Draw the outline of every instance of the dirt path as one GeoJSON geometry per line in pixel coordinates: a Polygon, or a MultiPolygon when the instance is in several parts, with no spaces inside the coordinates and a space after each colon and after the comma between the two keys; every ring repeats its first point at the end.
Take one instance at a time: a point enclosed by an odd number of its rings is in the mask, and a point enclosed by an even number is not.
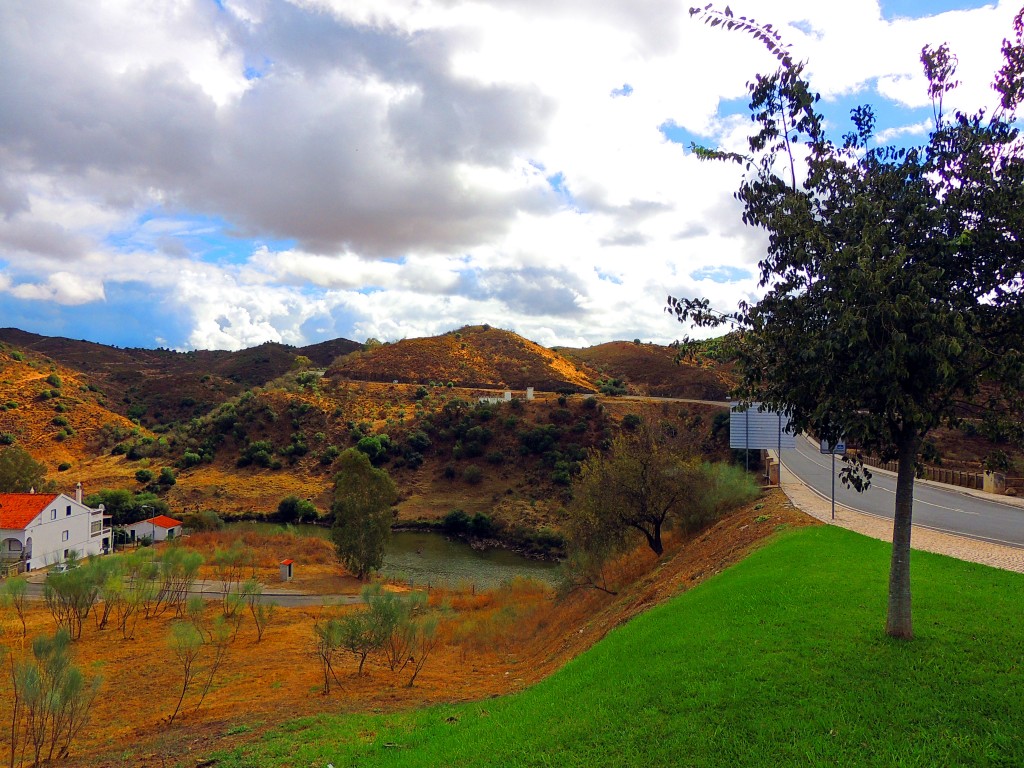
{"type": "MultiPolygon", "coordinates": [[[[937,531],[913,525],[912,544],[914,549],[946,555],[966,561],[979,563],[1002,569],[1024,573],[1024,549],[1000,545],[937,531]]],[[[787,471],[783,479],[783,490],[795,506],[807,514],[827,524],[834,524],[880,540],[892,542],[892,525],[891,521],[856,511],[837,503],[835,520],[831,520],[831,505],[794,477],[787,471]]]]}

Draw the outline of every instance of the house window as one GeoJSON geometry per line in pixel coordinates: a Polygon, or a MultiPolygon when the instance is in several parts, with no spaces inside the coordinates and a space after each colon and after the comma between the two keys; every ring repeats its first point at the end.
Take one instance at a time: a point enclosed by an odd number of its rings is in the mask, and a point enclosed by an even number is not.
{"type": "Polygon", "coordinates": [[[71,516],[72,512],[72,506],[67,504],[66,509],[66,516],[71,516]]]}
{"type": "Polygon", "coordinates": [[[57,511],[58,510],[55,509],[51,510],[51,520],[55,520],[57,516],[57,511]]]}
{"type": "Polygon", "coordinates": [[[68,541],[69,539],[69,531],[65,529],[62,533],[62,541],[68,541]]]}

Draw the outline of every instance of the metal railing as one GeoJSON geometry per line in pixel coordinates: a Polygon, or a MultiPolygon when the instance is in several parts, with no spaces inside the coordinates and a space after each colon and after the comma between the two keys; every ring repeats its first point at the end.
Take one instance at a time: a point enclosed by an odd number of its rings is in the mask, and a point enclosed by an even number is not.
{"type": "MultiPolygon", "coordinates": [[[[983,490],[984,484],[984,474],[957,469],[951,469],[939,467],[925,467],[922,473],[919,477],[941,483],[978,490],[983,490]]],[[[864,456],[862,461],[868,466],[896,472],[898,468],[897,462],[881,462],[872,457],[864,456]]]]}

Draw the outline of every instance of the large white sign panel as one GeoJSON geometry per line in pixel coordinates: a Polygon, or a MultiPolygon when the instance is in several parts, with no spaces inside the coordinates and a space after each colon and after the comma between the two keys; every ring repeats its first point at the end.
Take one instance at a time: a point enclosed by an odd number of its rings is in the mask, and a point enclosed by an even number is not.
{"type": "Polygon", "coordinates": [[[732,402],[730,413],[730,448],[754,450],[761,449],[796,449],[795,435],[787,431],[790,425],[787,415],[765,410],[761,412],[759,403],[753,403],[744,411],[740,411],[738,402],[732,402]]]}

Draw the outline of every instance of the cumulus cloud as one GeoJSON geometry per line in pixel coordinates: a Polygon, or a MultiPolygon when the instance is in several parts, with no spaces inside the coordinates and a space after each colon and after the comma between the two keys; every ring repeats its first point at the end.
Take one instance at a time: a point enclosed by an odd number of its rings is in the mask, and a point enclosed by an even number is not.
{"type": "MultiPolygon", "coordinates": [[[[90,307],[103,316],[136,313],[139,300],[171,320],[149,338],[101,338],[114,343],[236,348],[271,340],[300,344],[337,336],[395,338],[436,333],[473,321],[513,328],[544,343],[595,343],[615,337],[669,341],[681,331],[662,310],[666,294],[702,295],[726,308],[756,295],[756,264],[764,248],[763,234],[742,227],[733,192],[742,172],[732,165],[702,163],[661,131],[666,124],[712,145],[743,152],[750,124],[746,114],[719,114],[723,101],[737,112],[752,74],[775,66],[755,41],[693,23],[685,6],[666,0],[525,0],[515,3],[474,0],[182,0],[171,3],[38,0],[0,4],[0,295],[18,300],[19,317],[32,318],[30,307],[90,307]]],[[[1009,2],[947,13],[888,19],[876,0],[853,0],[840,6],[784,0],[763,0],[755,14],[782,29],[826,100],[887,101],[910,109],[877,137],[883,141],[917,134],[925,92],[918,59],[922,44],[947,41],[960,56],[962,85],[951,103],[973,109],[987,102],[989,81],[1015,9],[1009,2]]]]}
{"type": "Polygon", "coordinates": [[[103,285],[100,281],[93,279],[84,279],[80,276],[67,272],[55,272],[49,276],[45,283],[23,283],[8,286],[7,290],[16,298],[38,300],[72,306],[104,299],[103,285]]]}

